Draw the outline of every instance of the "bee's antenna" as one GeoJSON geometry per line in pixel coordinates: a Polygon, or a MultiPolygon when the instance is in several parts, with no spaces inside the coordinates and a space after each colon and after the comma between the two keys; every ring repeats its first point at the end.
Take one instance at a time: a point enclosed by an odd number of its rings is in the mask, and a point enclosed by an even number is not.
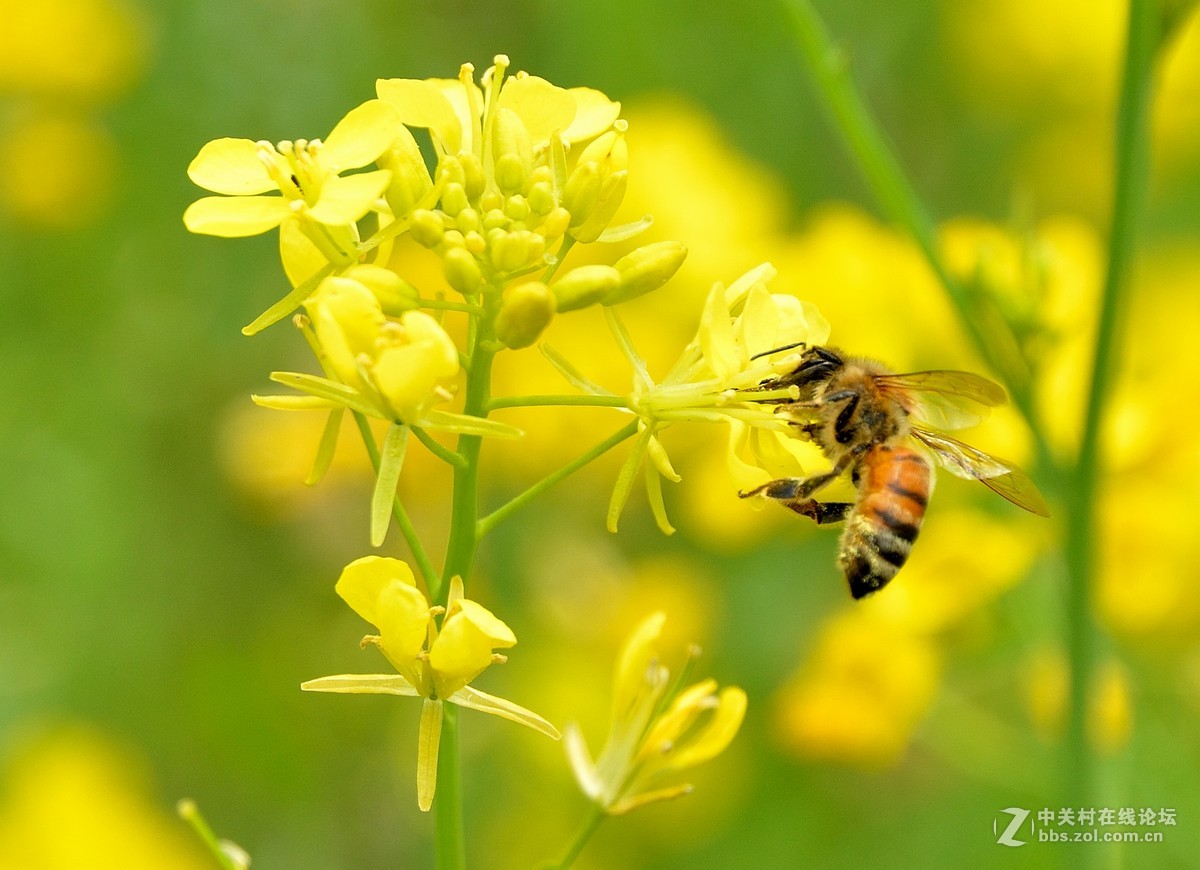
{"type": "Polygon", "coordinates": [[[798,347],[803,348],[807,348],[807,343],[803,341],[799,341],[761,352],[752,356],[751,360],[757,359],[763,357],[773,355],[773,354],[798,347]]]}

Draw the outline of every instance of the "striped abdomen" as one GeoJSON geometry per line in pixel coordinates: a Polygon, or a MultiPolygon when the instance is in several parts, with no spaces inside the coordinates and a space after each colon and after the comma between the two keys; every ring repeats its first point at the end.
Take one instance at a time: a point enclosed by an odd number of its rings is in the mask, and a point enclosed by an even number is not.
{"type": "Polygon", "coordinates": [[[856,470],[859,495],[842,535],[839,562],[854,598],[858,599],[881,588],[891,580],[906,561],[920,528],[933,482],[931,465],[920,453],[904,447],[876,445],[863,456],[856,470]]]}

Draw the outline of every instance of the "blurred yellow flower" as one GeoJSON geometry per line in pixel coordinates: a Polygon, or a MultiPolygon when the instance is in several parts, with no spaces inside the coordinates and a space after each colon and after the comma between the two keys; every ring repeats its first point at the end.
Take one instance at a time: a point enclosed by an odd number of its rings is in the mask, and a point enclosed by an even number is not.
{"type": "Polygon", "coordinates": [[[8,763],[0,795],[0,867],[24,870],[204,870],[212,866],[196,839],[169,813],[155,804],[140,761],[92,731],[77,726],[46,731],[24,745],[8,763]]]}
{"type": "Polygon", "coordinates": [[[565,744],[573,771],[584,794],[606,813],[617,816],[646,804],[691,793],[690,784],[661,785],[663,780],[714,757],[726,749],[739,729],[746,709],[746,695],[739,687],[727,687],[718,692],[715,680],[705,680],[681,689],[668,699],[671,672],[662,664],[656,646],[666,615],[660,612],[647,617],[630,636],[619,657],[614,680],[612,713],[608,738],[597,761],[593,762],[581,733],[575,725],[568,725],[565,744]]]}
{"type": "Polygon", "coordinates": [[[49,229],[71,229],[90,222],[108,205],[117,163],[117,146],[97,112],[127,91],[143,70],[147,43],[139,8],[120,0],[45,0],[35,3],[6,3],[0,32],[0,188],[0,213],[24,225],[49,229]]]}
{"type": "Polygon", "coordinates": [[[557,739],[558,731],[542,717],[504,699],[471,688],[468,684],[493,663],[506,661],[493,650],[514,646],[517,640],[508,626],[479,604],[463,597],[461,580],[452,581],[448,607],[431,607],[407,563],[387,557],[368,556],[356,560],[344,569],[335,590],[355,612],[378,628],[381,634],[363,637],[362,646],[375,645],[396,669],[398,674],[348,674],[318,678],[301,684],[304,691],[356,694],[388,694],[423,698],[418,757],[417,790],[420,810],[429,811],[434,798],[443,707],[446,702],[509,719],[557,739]],[[440,628],[435,617],[442,615],[440,628]]]}
{"type": "Polygon", "coordinates": [[[859,764],[871,768],[889,766],[901,757],[914,731],[934,699],[940,680],[942,654],[932,639],[877,618],[858,607],[828,620],[821,630],[812,655],[800,672],[782,688],[776,698],[774,721],[777,740],[790,751],[802,757],[859,764]]]}
{"type": "MultiPolygon", "coordinates": [[[[1128,672],[1117,660],[1111,658],[1100,662],[1095,668],[1089,681],[1086,722],[1088,741],[1095,750],[1106,755],[1114,754],[1128,745],[1133,728],[1134,708],[1128,672]]],[[[1069,674],[1065,655],[1058,649],[1040,649],[1031,655],[1024,666],[1023,687],[1029,716],[1036,730],[1047,739],[1061,737],[1067,715],[1069,684],[1069,674]]]]}

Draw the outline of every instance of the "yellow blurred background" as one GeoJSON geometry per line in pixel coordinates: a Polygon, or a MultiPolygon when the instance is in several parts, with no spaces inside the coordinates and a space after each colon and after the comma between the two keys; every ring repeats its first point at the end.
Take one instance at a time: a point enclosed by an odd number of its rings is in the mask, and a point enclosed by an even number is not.
{"type": "MultiPolygon", "coordinates": [[[[905,368],[983,368],[918,247],[881,217],[818,104],[774,4],[592,2],[271,4],[228,0],[4,0],[0,37],[0,817],[0,870],[206,867],[204,855],[172,810],[185,794],[262,866],[293,870],[432,866],[432,828],[413,801],[417,706],[386,698],[303,697],[298,683],[321,674],[375,669],[354,646],[365,627],[332,593],[341,566],[368,551],[369,464],[350,436],[321,486],[304,487],[324,419],[252,406],[272,370],[313,371],[304,342],[284,324],[248,340],[238,330],[287,288],[269,237],[230,242],[186,234],[179,215],[196,196],[184,170],[203,142],[222,136],[277,139],[317,135],[373,92],[376,77],[453,76],[463,60],[484,69],[497,51],[556,84],[596,86],[624,105],[631,159],[630,190],[620,219],[656,216],[643,241],[681,239],[691,255],[668,287],[621,307],[650,371],[663,374],[693,333],[707,289],[768,260],[780,270],[771,288],[818,304],[838,346],[905,368]]],[[[677,535],[664,539],[636,493],[615,536],[604,531],[605,506],[625,447],[575,475],[486,541],[472,593],[511,624],[521,642],[481,686],[601,741],[614,653],[643,615],[664,608],[674,644],[700,643],[704,673],[747,688],[750,712],[734,747],[695,775],[696,794],[606,823],[576,867],[889,866],[904,854],[921,866],[1005,866],[1015,858],[992,829],[1006,807],[1059,810],[1067,696],[1062,522],[1024,515],[971,483],[942,479],[912,561],[882,595],[853,604],[834,565],[837,533],[738,498],[717,426],[665,434],[681,482],[666,492],[677,535]]],[[[1107,242],[1114,114],[1125,8],[1112,0],[857,0],[815,4],[847,51],[866,96],[938,222],[943,253],[956,275],[982,286],[1037,360],[1034,422],[1060,460],[1077,448],[1107,242]]],[[[1023,866],[1189,866],[1200,853],[1200,597],[1200,545],[1191,527],[1200,492],[1194,368],[1200,363],[1200,19],[1194,14],[1165,55],[1153,127],[1154,176],[1130,303],[1122,318],[1117,389],[1103,432],[1098,578],[1092,596],[1099,641],[1088,720],[1096,783],[1086,807],[1175,809],[1163,843],[1016,849],[1023,866]]],[[[529,867],[558,855],[584,811],[560,747],[506,723],[464,718],[468,853],[474,867],[529,867]]],[[[497,414],[529,432],[523,441],[486,445],[484,504],[495,506],[626,423],[616,411],[541,408],[497,414]]],[[[595,310],[555,321],[545,339],[599,384],[624,392],[632,376],[595,310]]],[[[410,450],[400,491],[434,554],[445,536],[449,478],[436,459],[410,450]]],[[[1058,508],[1063,494],[1037,463],[1028,422],[1006,409],[969,438],[1026,466],[1058,508]]],[[[505,355],[497,372],[497,394],[569,391],[536,348],[505,355]]]]}

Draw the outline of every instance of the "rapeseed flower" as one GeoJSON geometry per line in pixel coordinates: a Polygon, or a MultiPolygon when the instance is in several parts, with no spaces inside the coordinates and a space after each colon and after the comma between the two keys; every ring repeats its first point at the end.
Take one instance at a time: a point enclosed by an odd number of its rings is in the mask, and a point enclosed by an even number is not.
{"type": "Polygon", "coordinates": [[[361,646],[376,646],[398,673],[392,674],[347,674],[318,678],[301,684],[304,691],[356,694],[388,694],[422,698],[417,777],[418,805],[423,812],[431,809],[437,778],[437,761],[444,702],[506,718],[557,739],[560,733],[542,717],[511,702],[472,688],[469,684],[492,664],[507,660],[493,651],[514,646],[517,640],[509,627],[480,604],[463,597],[461,580],[452,581],[447,607],[432,607],[405,561],[368,555],[353,562],[344,569],[335,590],[358,615],[378,628],[380,634],[364,636],[361,646]]]}

